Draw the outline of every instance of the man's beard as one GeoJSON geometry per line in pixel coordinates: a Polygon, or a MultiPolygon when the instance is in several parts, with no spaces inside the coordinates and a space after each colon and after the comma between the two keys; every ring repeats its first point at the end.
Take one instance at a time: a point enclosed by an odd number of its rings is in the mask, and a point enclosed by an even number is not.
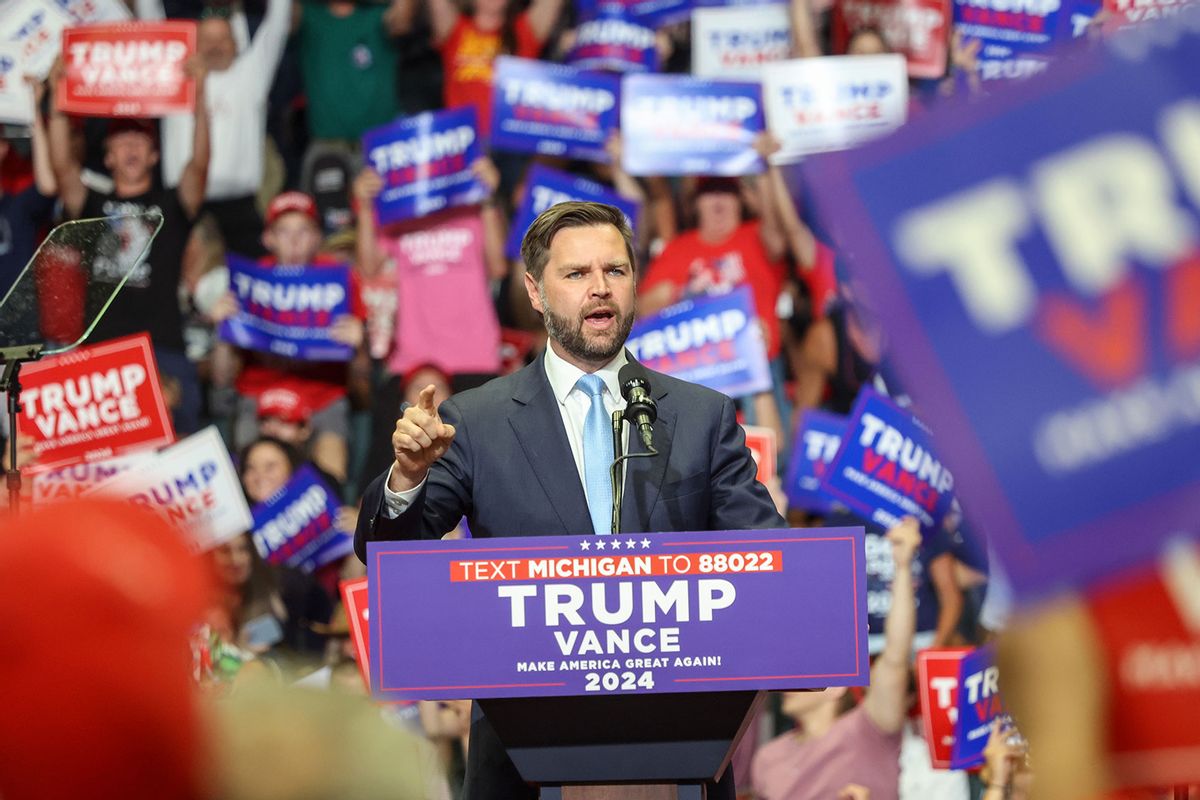
{"type": "Polygon", "coordinates": [[[580,314],[573,326],[567,317],[558,315],[550,308],[543,286],[539,286],[539,290],[545,326],[550,337],[559,343],[567,353],[582,361],[601,364],[608,362],[620,352],[631,330],[634,320],[634,313],[622,314],[613,307],[616,324],[611,332],[589,339],[584,333],[585,318],[594,308],[580,314]]]}

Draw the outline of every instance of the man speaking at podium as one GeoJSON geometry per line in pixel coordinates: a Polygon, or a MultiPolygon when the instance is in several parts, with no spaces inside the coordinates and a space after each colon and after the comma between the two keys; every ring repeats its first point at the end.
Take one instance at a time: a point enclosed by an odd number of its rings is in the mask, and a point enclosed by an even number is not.
{"type": "MultiPolygon", "coordinates": [[[[441,537],[466,516],[473,537],[611,534],[612,496],[609,468],[613,460],[611,413],[626,406],[618,374],[631,360],[623,346],[635,318],[636,268],[629,226],[619,209],[598,203],[564,202],[547,209],[530,225],[522,244],[526,287],[532,307],[542,315],[550,338],[544,356],[516,373],[452,397],[435,410],[431,385],[397,422],[392,441],[396,463],[367,487],[355,539],[356,554],[364,561],[367,541],[441,537]]],[[[730,399],[714,391],[655,372],[641,371],[658,410],[651,441],[658,455],[626,461],[621,533],[785,527],[765,487],[756,480],[756,465],[746,446],[730,399]]],[[[537,789],[525,785],[488,722],[476,709],[472,722],[464,796],[470,800],[538,797],[537,789]]],[[[735,797],[730,768],[718,787],[710,787],[708,797],[735,797]]],[[[647,452],[639,436],[625,425],[627,453],[647,452]]]]}

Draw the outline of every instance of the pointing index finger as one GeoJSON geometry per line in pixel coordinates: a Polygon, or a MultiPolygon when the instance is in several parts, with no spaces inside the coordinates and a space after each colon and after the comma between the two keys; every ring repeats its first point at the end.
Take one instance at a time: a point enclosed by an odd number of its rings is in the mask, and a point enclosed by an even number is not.
{"type": "Polygon", "coordinates": [[[436,411],[433,400],[436,388],[433,384],[428,384],[420,393],[418,399],[418,407],[432,415],[436,415],[436,411]]]}

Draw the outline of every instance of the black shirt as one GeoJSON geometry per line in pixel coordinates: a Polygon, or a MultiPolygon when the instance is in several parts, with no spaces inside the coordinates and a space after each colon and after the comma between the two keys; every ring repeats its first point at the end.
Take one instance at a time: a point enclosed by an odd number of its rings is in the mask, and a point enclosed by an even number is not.
{"type": "MultiPolygon", "coordinates": [[[[137,266],[88,339],[92,343],[145,331],[149,331],[154,345],[180,352],[184,351],[183,322],[178,296],[185,246],[195,220],[186,213],[176,191],[156,188],[139,195],[121,198],[89,189],[79,218],[88,218],[154,212],[162,214],[163,225],[145,260],[137,266]]],[[[120,281],[118,261],[103,255],[105,244],[100,244],[101,251],[92,259],[92,282],[115,283],[120,281]]],[[[114,231],[106,245],[110,248],[122,246],[118,236],[114,231]]]]}

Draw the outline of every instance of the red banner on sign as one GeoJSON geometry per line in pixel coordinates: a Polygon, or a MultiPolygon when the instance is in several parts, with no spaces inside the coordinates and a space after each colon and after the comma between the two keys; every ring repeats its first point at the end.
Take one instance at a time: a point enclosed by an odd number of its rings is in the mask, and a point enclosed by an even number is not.
{"type": "Polygon", "coordinates": [[[184,62],[196,51],[196,23],[188,21],[168,21],[94,25],[64,29],[62,55],[66,69],[64,81],[56,94],[58,108],[65,113],[115,117],[149,117],[191,111],[195,100],[195,82],[185,75],[184,62]]]}
{"type": "Polygon", "coordinates": [[[21,371],[22,391],[19,430],[33,438],[37,471],[76,462],[92,462],[147,448],[167,445],[175,441],[170,415],[164,400],[150,339],[145,333],[82,348],[29,365],[21,371]]]}
{"type": "Polygon", "coordinates": [[[931,763],[934,769],[950,769],[951,756],[957,712],[958,678],[960,661],[968,654],[972,652],[972,648],[931,648],[918,652],[917,657],[918,687],[924,734],[930,753],[931,763]]]}
{"type": "Polygon", "coordinates": [[[951,13],[949,0],[836,0],[832,24],[833,50],[835,54],[845,54],[847,46],[854,33],[865,28],[879,30],[892,52],[901,53],[906,57],[909,77],[919,78],[940,78],[946,70],[951,13]]]}
{"type": "Polygon", "coordinates": [[[1106,664],[1109,763],[1120,787],[1138,787],[1200,783],[1200,729],[1196,724],[1196,709],[1200,708],[1200,670],[1200,550],[1194,545],[1184,545],[1167,553],[1158,571],[1145,571],[1091,593],[1087,602],[1106,664]]]}
{"type": "Polygon", "coordinates": [[[746,445],[754,458],[758,469],[756,477],[758,481],[766,484],[776,475],[777,459],[777,438],[774,430],[766,427],[750,425],[742,425],[746,438],[746,445]]]}
{"type": "Polygon", "coordinates": [[[339,587],[347,619],[352,643],[355,649],[358,666],[366,688],[370,692],[368,603],[368,578],[362,577],[352,580],[340,581],[339,587]]]}

